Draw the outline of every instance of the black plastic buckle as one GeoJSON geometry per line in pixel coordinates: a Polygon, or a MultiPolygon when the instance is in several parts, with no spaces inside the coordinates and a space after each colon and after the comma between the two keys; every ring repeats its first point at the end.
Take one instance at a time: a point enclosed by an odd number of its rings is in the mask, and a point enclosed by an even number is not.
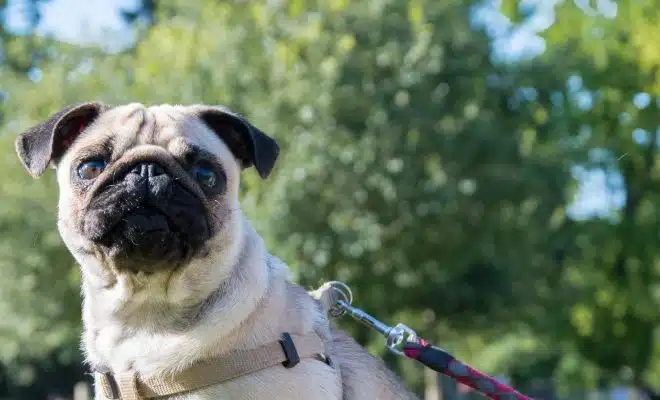
{"type": "Polygon", "coordinates": [[[109,372],[105,372],[107,373],[103,373],[108,390],[112,400],[117,400],[121,398],[119,390],[117,383],[114,378],[114,376],[109,372]]]}
{"type": "Polygon", "coordinates": [[[281,364],[286,368],[292,368],[296,366],[300,362],[300,358],[294,343],[289,333],[282,333],[282,338],[280,341],[282,348],[287,359],[281,364]]]}

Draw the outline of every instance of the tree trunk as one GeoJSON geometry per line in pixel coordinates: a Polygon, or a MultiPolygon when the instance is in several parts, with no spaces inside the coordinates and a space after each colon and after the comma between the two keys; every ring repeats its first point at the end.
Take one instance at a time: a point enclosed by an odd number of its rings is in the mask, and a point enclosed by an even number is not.
{"type": "Polygon", "coordinates": [[[660,393],[659,393],[655,391],[651,388],[646,385],[642,385],[637,387],[637,389],[644,397],[645,395],[645,400],[660,400],[660,393]]]}
{"type": "Polygon", "coordinates": [[[90,400],[91,396],[90,395],[90,390],[87,382],[81,381],[76,384],[73,389],[73,400],[90,400]]]}
{"type": "Polygon", "coordinates": [[[424,400],[443,400],[441,378],[440,374],[434,371],[429,368],[424,368],[424,381],[425,385],[424,396],[424,400]]]}

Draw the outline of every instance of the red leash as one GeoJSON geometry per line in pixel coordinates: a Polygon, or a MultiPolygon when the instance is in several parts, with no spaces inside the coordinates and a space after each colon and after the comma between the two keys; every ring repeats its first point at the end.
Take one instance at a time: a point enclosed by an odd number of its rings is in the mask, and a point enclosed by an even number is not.
{"type": "Polygon", "coordinates": [[[412,342],[404,344],[403,349],[405,355],[410,358],[418,361],[430,368],[445,375],[462,384],[470,387],[491,399],[498,400],[530,400],[532,399],[518,392],[514,389],[483,373],[456,359],[452,355],[441,349],[427,343],[424,339],[418,338],[418,342],[412,342]]]}
{"type": "Polygon", "coordinates": [[[398,355],[404,355],[419,362],[428,367],[451,378],[460,383],[470,387],[487,397],[494,400],[533,400],[510,387],[460,361],[444,350],[429,344],[423,339],[418,337],[413,330],[402,324],[391,327],[384,324],[362,310],[352,306],[352,293],[349,287],[342,282],[333,281],[326,284],[339,296],[336,305],[330,309],[330,315],[338,317],[347,313],[380,333],[387,339],[386,348],[398,355]]]}

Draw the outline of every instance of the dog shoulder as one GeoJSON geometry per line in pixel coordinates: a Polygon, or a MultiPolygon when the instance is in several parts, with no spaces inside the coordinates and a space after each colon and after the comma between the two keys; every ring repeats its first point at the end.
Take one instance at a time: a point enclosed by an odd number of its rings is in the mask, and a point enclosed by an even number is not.
{"type": "Polygon", "coordinates": [[[344,400],[378,399],[383,400],[413,400],[418,398],[406,389],[401,381],[385,364],[382,360],[372,355],[349,335],[343,331],[333,328],[331,331],[332,337],[330,345],[332,360],[340,366],[343,390],[344,400]]]}
{"type": "Polygon", "coordinates": [[[289,292],[296,300],[297,307],[304,307],[309,309],[302,315],[314,315],[314,329],[327,343],[330,359],[341,374],[343,396],[344,400],[364,400],[377,398],[381,400],[411,400],[418,398],[407,390],[398,376],[386,366],[382,360],[372,355],[345,332],[332,327],[327,312],[331,306],[328,302],[328,296],[324,296],[321,290],[309,292],[297,285],[290,283],[289,292]]]}

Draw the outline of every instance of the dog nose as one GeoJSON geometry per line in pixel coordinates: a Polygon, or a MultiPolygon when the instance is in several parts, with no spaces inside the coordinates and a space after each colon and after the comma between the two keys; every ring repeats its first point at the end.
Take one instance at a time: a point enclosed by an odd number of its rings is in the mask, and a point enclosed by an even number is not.
{"type": "Polygon", "coordinates": [[[141,176],[147,178],[151,178],[159,176],[165,174],[165,169],[160,165],[156,163],[150,162],[146,162],[144,163],[140,163],[134,166],[134,167],[130,172],[141,176]]]}

